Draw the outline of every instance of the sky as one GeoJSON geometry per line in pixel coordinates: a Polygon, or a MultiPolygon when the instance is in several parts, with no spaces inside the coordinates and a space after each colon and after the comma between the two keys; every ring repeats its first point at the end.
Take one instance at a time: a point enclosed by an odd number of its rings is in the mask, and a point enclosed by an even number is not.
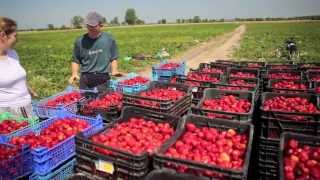
{"type": "Polygon", "coordinates": [[[170,22],[174,22],[177,18],[183,18],[187,19],[196,16],[200,16],[201,18],[218,19],[222,18],[229,19],[237,17],[241,18],[258,17],[287,17],[311,15],[320,15],[320,0],[112,0],[25,0],[0,0],[1,4],[0,9],[0,16],[10,17],[18,22],[19,29],[34,28],[44,28],[51,24],[57,27],[64,25],[69,26],[72,17],[78,15],[85,17],[88,12],[93,11],[97,11],[109,21],[117,16],[122,23],[127,8],[134,8],[138,17],[148,23],[154,23],[163,18],[170,22]]]}

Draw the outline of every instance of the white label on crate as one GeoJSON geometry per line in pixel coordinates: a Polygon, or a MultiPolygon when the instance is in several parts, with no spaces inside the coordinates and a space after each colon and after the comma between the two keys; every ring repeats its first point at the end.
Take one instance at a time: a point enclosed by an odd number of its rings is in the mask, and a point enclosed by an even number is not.
{"type": "Polygon", "coordinates": [[[97,170],[111,174],[115,173],[114,172],[114,167],[112,163],[110,162],[105,161],[101,160],[99,160],[95,162],[95,165],[97,170]]]}
{"type": "Polygon", "coordinates": [[[175,86],[173,89],[172,87],[172,90],[176,90],[175,86]]]}
{"type": "Polygon", "coordinates": [[[198,87],[193,87],[192,90],[192,92],[198,92],[198,87]]]}

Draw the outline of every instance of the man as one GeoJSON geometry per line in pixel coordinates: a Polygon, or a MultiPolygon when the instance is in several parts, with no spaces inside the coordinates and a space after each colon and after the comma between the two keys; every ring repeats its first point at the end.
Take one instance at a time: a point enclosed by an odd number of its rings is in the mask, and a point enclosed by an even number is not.
{"type": "Polygon", "coordinates": [[[110,76],[121,76],[117,69],[118,49],[115,41],[108,33],[101,32],[102,26],[102,16],[96,12],[90,12],[86,17],[85,21],[87,28],[88,32],[80,37],[75,41],[73,53],[73,60],[71,64],[71,68],[72,74],[68,82],[71,84],[76,80],[80,80],[80,89],[85,89],[92,88],[98,86],[107,86],[110,76]],[[79,79],[79,72],[79,67],[81,75],[79,79]]]}

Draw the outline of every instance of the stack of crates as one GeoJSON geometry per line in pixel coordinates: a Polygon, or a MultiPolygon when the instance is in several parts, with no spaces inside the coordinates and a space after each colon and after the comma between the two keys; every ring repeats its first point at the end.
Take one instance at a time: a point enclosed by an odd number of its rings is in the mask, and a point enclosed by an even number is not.
{"type": "Polygon", "coordinates": [[[261,179],[273,179],[279,177],[282,172],[278,170],[283,168],[280,162],[284,160],[279,155],[284,152],[280,147],[281,136],[285,133],[295,133],[307,135],[318,135],[320,131],[318,130],[320,113],[292,112],[286,112],[278,110],[266,110],[264,107],[265,102],[274,98],[302,98],[316,106],[319,110],[319,101],[318,97],[315,93],[314,84],[317,84],[311,81],[315,75],[314,73],[307,73],[315,69],[310,70],[309,67],[315,67],[313,66],[305,66],[308,64],[301,64],[299,65],[283,63],[269,63],[266,67],[266,72],[263,78],[264,91],[261,96],[261,102],[258,121],[259,137],[258,139],[259,143],[259,153],[258,157],[259,175],[261,179]],[[281,87],[281,83],[285,84],[289,82],[293,86],[281,87]]]}
{"type": "Polygon", "coordinates": [[[152,67],[152,77],[153,81],[158,81],[167,82],[171,77],[176,75],[181,76],[185,75],[186,64],[184,61],[177,63],[175,63],[164,60],[165,61],[160,62],[159,64],[152,67]],[[172,66],[170,67],[165,67],[167,66],[172,66]]]}

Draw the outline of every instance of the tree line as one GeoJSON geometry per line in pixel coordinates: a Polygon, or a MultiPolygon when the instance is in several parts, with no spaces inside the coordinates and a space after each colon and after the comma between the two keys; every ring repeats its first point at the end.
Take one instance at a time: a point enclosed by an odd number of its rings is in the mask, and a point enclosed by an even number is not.
{"type": "MultiPolygon", "coordinates": [[[[271,21],[294,20],[320,20],[320,15],[316,15],[312,16],[308,16],[290,17],[286,18],[280,17],[273,18],[275,17],[257,18],[245,18],[223,19],[225,18],[216,19],[202,18],[199,16],[195,16],[192,18],[186,18],[188,19],[182,18],[178,19],[177,18],[175,22],[168,22],[167,19],[163,18],[159,20],[158,20],[157,24],[178,23],[178,24],[185,23],[202,23],[219,22],[223,22],[246,21],[271,21]]],[[[104,17],[103,18],[103,22],[101,23],[113,26],[126,25],[138,25],[145,24],[145,21],[139,18],[138,17],[135,10],[136,9],[130,8],[126,10],[124,19],[121,23],[118,17],[115,17],[109,21],[104,17]]],[[[71,26],[62,25],[61,27],[56,27],[52,24],[48,24],[47,28],[37,29],[25,29],[29,31],[36,30],[56,30],[61,29],[59,30],[70,29],[81,29],[83,26],[84,22],[84,18],[78,15],[71,18],[71,26]]]]}

